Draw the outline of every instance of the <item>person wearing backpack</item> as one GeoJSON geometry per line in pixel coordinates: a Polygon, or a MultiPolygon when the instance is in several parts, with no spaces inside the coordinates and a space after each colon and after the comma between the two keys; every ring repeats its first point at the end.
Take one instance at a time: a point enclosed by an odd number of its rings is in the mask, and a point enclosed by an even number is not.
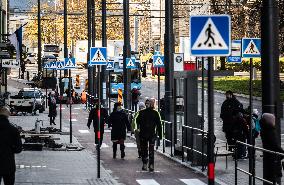
{"type": "Polygon", "coordinates": [[[148,98],[145,102],[146,109],[140,111],[140,112],[137,118],[136,117],[137,126],[140,130],[140,135],[139,133],[141,145],[142,162],[143,162],[142,170],[147,170],[148,157],[149,155],[149,163],[148,167],[150,172],[154,172],[154,145],[158,135],[161,140],[162,136],[162,130],[161,119],[159,113],[154,109],[155,101],[154,99],[148,100],[148,98]],[[149,148],[149,152],[148,154],[148,150],[149,148]]]}

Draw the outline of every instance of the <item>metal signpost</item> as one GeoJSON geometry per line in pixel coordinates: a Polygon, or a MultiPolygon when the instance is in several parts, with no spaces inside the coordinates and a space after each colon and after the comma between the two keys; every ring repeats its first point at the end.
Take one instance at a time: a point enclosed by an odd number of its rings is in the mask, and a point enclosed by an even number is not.
{"type": "MultiPolygon", "coordinates": [[[[90,60],[88,65],[89,67],[94,66],[98,66],[98,79],[100,79],[101,67],[103,65],[107,65],[107,48],[105,47],[99,47],[101,48],[95,47],[91,47],[90,52],[90,60]]],[[[98,132],[96,133],[97,139],[98,137],[97,152],[98,152],[97,159],[97,177],[100,178],[100,146],[101,138],[100,133],[101,111],[101,93],[100,89],[101,87],[101,83],[98,83],[98,105],[97,103],[98,109],[97,115],[98,119],[98,132]]]]}
{"type": "Polygon", "coordinates": [[[76,63],[75,58],[66,58],[65,57],[64,62],[65,69],[69,69],[69,95],[70,113],[69,117],[70,123],[70,143],[72,143],[72,94],[71,92],[72,88],[72,84],[71,69],[77,68],[76,67],[76,63]]]}
{"type": "Polygon", "coordinates": [[[158,69],[158,109],[160,112],[160,68],[163,67],[164,67],[164,56],[162,56],[161,57],[160,52],[156,51],[155,54],[157,54],[153,56],[153,67],[158,69]]]}
{"type": "Polygon", "coordinates": [[[61,86],[62,82],[62,70],[65,70],[65,62],[63,61],[58,61],[57,64],[57,70],[61,71],[60,72],[59,84],[60,96],[59,98],[60,102],[60,130],[62,133],[62,104],[63,94],[61,86]]]}
{"type": "Polygon", "coordinates": [[[202,16],[190,16],[190,31],[191,45],[190,49],[193,56],[202,56],[200,57],[208,56],[208,94],[208,138],[207,146],[208,168],[208,184],[211,185],[215,184],[215,180],[214,143],[214,104],[213,81],[213,68],[214,56],[229,56],[231,51],[231,20],[230,16],[226,15],[206,15],[202,16]]]}
{"type": "Polygon", "coordinates": [[[111,113],[111,96],[110,98],[111,94],[111,70],[115,69],[114,68],[114,61],[108,61],[106,67],[107,72],[108,70],[108,82],[109,80],[108,87],[108,101],[109,113],[111,113]]]}
{"type": "MultiPolygon", "coordinates": [[[[249,108],[250,106],[249,112],[249,116],[250,120],[249,127],[250,131],[249,134],[249,144],[254,145],[255,145],[254,138],[253,140],[252,125],[252,116],[253,104],[252,100],[253,92],[253,85],[252,81],[253,77],[253,58],[260,58],[261,56],[261,39],[257,38],[243,38],[242,41],[242,57],[245,58],[249,58],[250,60],[250,72],[249,89],[250,93],[249,98],[249,108]]],[[[251,181],[254,181],[255,179],[251,177],[255,176],[255,172],[254,163],[255,163],[254,158],[254,152],[253,148],[250,147],[249,150],[249,171],[252,175],[253,176],[249,176],[249,184],[255,184],[251,181]]]]}

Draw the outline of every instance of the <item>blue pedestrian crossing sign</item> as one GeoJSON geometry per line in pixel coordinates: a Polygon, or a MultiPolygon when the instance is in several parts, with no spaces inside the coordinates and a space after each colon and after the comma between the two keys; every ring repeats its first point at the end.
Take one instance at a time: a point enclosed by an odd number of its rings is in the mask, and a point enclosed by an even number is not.
{"type": "Polygon", "coordinates": [[[64,70],[65,68],[65,62],[63,61],[58,61],[56,62],[57,66],[57,70],[64,70]]]}
{"type": "Polygon", "coordinates": [[[55,69],[56,71],[57,67],[56,61],[52,61],[51,63],[50,61],[49,68],[50,69],[55,69]]]}
{"type": "Polygon", "coordinates": [[[137,68],[136,65],[136,59],[134,58],[126,58],[126,68],[129,69],[133,69],[137,68]]]}
{"type": "Polygon", "coordinates": [[[153,67],[164,67],[164,56],[158,55],[154,55],[153,58],[153,67]]]}
{"type": "Polygon", "coordinates": [[[97,65],[107,65],[107,48],[105,47],[91,47],[90,52],[90,66],[97,65]]]}
{"type": "Polygon", "coordinates": [[[231,52],[231,20],[230,16],[226,15],[207,15],[203,16],[190,16],[190,48],[192,56],[229,56],[231,52]]]}
{"type": "Polygon", "coordinates": [[[64,61],[65,59],[64,63],[65,69],[72,69],[76,68],[76,63],[75,58],[65,58],[64,61]]]}
{"type": "Polygon", "coordinates": [[[247,58],[257,58],[261,57],[261,39],[259,38],[243,38],[242,41],[242,57],[247,58]]]}
{"type": "Polygon", "coordinates": [[[50,67],[49,63],[47,63],[44,65],[44,69],[49,69],[50,67]]]}
{"type": "Polygon", "coordinates": [[[114,68],[114,61],[108,61],[106,66],[106,70],[113,70],[114,68]]]}

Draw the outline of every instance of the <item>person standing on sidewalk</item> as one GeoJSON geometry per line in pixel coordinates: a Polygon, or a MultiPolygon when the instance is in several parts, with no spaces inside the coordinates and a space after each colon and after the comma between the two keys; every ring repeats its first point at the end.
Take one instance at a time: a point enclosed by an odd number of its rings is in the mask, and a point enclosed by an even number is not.
{"type": "Polygon", "coordinates": [[[136,139],[136,141],[138,152],[138,158],[141,158],[141,150],[140,139],[140,135],[139,137],[140,130],[137,126],[136,120],[139,115],[140,111],[146,108],[145,104],[142,102],[141,101],[138,105],[139,111],[135,113],[134,117],[132,121],[132,134],[133,132],[136,139]]]}
{"type": "Polygon", "coordinates": [[[141,95],[140,91],[136,88],[133,88],[131,92],[132,96],[132,110],[136,112],[137,111],[137,107],[139,100],[139,96],[141,95]]]}
{"type": "Polygon", "coordinates": [[[121,156],[122,160],[125,156],[125,148],[124,141],[126,138],[126,129],[129,131],[131,131],[131,126],[128,119],[127,114],[122,111],[122,107],[121,103],[115,103],[114,106],[114,111],[110,114],[109,121],[109,127],[111,127],[111,139],[113,143],[113,156],[114,160],[116,158],[117,148],[117,144],[120,144],[121,156]]]}
{"type": "MultiPolygon", "coordinates": [[[[284,154],[284,150],[281,148],[281,144],[277,138],[277,133],[275,125],[275,116],[272,114],[268,113],[264,113],[261,118],[260,121],[261,131],[260,133],[264,149],[282,153],[284,154]]],[[[265,156],[268,162],[269,160],[269,163],[265,163],[263,167],[268,169],[271,170],[270,176],[265,180],[268,180],[276,184],[281,184],[282,171],[281,164],[281,160],[284,158],[281,156],[265,152],[263,152],[264,158],[265,156]]]]}
{"type": "Polygon", "coordinates": [[[162,130],[161,119],[159,113],[155,110],[154,109],[155,101],[154,99],[148,100],[148,98],[145,102],[146,109],[140,111],[139,115],[136,119],[138,129],[139,127],[140,129],[140,136],[141,148],[143,167],[142,165],[142,170],[147,170],[148,157],[149,155],[149,171],[153,172],[154,170],[154,147],[157,136],[157,134],[161,140],[162,136],[162,130]],[[149,149],[149,154],[148,151],[148,147],[149,149]]]}
{"type": "Polygon", "coordinates": [[[98,133],[98,106],[97,101],[95,105],[91,110],[89,114],[87,126],[90,130],[90,127],[93,121],[93,125],[95,136],[95,145],[96,143],[98,148],[98,144],[101,147],[103,139],[104,130],[104,126],[108,121],[108,111],[104,108],[101,107],[100,110],[100,142],[99,144],[98,133]]]}
{"type": "Polygon", "coordinates": [[[226,99],[223,103],[221,107],[221,111],[220,118],[222,119],[223,123],[223,131],[227,140],[227,142],[229,146],[229,151],[233,151],[231,150],[233,149],[235,144],[233,128],[236,121],[235,121],[237,116],[243,109],[243,105],[237,100],[232,91],[228,91],[224,94],[226,95],[226,99]]]}
{"type": "Polygon", "coordinates": [[[55,91],[51,91],[48,99],[49,112],[48,116],[50,117],[50,125],[56,125],[55,122],[55,117],[57,116],[57,112],[56,108],[57,108],[55,95],[55,91]]]}
{"type": "Polygon", "coordinates": [[[8,108],[4,107],[0,107],[0,185],[3,177],[4,183],[4,185],[14,185],[15,179],[15,173],[16,169],[15,160],[15,153],[20,153],[22,150],[22,142],[20,136],[20,134],[17,128],[10,124],[8,117],[10,116],[10,112],[8,108]]]}

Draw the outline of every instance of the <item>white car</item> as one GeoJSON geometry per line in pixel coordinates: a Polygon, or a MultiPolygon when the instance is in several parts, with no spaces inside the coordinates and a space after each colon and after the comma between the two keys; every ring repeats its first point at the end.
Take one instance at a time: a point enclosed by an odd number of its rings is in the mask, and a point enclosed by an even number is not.
{"type": "Polygon", "coordinates": [[[27,53],[27,56],[26,60],[25,60],[27,64],[35,64],[36,62],[36,54],[32,53],[27,53]]]}

